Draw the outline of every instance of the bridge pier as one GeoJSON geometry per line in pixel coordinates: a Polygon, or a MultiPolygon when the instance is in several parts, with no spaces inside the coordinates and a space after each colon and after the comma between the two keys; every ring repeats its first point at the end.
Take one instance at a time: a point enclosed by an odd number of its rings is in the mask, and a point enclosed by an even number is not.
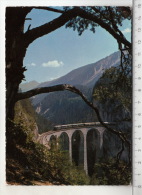
{"type": "Polygon", "coordinates": [[[87,137],[87,131],[85,131],[84,133],[83,131],[84,139],[84,169],[87,175],[88,175],[88,169],[87,156],[87,141],[86,143],[87,137]]]}
{"type": "MultiPolygon", "coordinates": [[[[88,130],[86,129],[83,131],[82,131],[84,139],[84,169],[87,175],[88,175],[88,170],[87,155],[87,134],[88,130]]],[[[72,162],[72,136],[74,131],[72,131],[68,133],[69,141],[69,153],[70,159],[72,162]]]]}
{"type": "Polygon", "coordinates": [[[70,159],[72,162],[72,133],[68,133],[69,139],[69,153],[70,159]]]}

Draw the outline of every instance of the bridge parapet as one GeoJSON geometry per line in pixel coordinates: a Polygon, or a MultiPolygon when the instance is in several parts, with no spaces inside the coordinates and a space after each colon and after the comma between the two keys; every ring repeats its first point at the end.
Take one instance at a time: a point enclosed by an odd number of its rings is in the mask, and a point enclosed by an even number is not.
{"type": "MultiPolygon", "coordinates": [[[[98,126],[96,127],[101,126],[103,125],[99,122],[90,122],[88,123],[80,123],[72,124],[60,125],[54,126],[54,130],[68,129],[75,128],[80,128],[87,127],[88,128],[98,126]]],[[[104,122],[105,124],[110,126],[111,125],[117,124],[113,122],[104,122]]]]}

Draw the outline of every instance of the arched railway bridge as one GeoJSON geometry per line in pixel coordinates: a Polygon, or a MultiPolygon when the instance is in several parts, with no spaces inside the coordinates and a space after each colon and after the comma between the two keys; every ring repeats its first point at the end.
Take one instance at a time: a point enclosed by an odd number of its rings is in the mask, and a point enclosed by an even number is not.
{"type": "MultiPolygon", "coordinates": [[[[86,172],[88,175],[89,163],[90,165],[89,160],[91,158],[94,159],[93,162],[98,158],[101,157],[102,151],[103,140],[103,136],[105,129],[99,122],[92,122],[88,123],[81,123],[73,124],[61,125],[55,126],[53,131],[49,131],[44,133],[40,135],[38,139],[40,143],[48,147],[49,147],[52,140],[60,140],[61,145],[63,150],[68,150],[69,152],[70,157],[71,161],[74,160],[76,165],[83,165],[86,172]]],[[[109,126],[112,126],[116,123],[104,122],[109,126]]]]}

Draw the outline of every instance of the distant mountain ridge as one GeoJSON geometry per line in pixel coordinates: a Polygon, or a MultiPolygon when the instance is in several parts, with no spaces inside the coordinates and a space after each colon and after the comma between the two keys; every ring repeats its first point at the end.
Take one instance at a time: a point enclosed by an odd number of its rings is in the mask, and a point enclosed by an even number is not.
{"type": "Polygon", "coordinates": [[[45,82],[38,86],[44,87],[45,86],[59,84],[64,84],[66,83],[74,85],[84,85],[89,87],[95,84],[93,83],[101,76],[104,71],[104,69],[110,68],[112,66],[117,66],[120,61],[120,54],[119,52],[115,52],[109,56],[98,61],[98,62],[83,66],[73,70],[67,74],[59,78],[52,81],[45,82]]]}
{"type": "MultiPolygon", "coordinates": [[[[65,92],[55,92],[47,94],[43,94],[35,96],[32,98],[32,102],[37,113],[38,113],[50,121],[53,125],[64,124],[83,122],[93,122],[97,121],[97,118],[94,112],[91,108],[87,106],[79,96],[68,91],[63,91],[65,92]]],[[[113,66],[118,66],[120,61],[120,54],[119,52],[115,52],[115,53],[95,63],[90,64],[76,69],[61,77],[52,81],[42,83],[37,87],[44,87],[56,85],[61,84],[69,84],[73,85],[85,94],[86,97],[91,101],[92,101],[92,91],[95,85],[95,84],[102,75],[105,70],[113,66]]]]}
{"type": "Polygon", "coordinates": [[[24,92],[32,89],[37,87],[40,83],[39,83],[36,81],[31,81],[29,82],[20,84],[20,89],[24,92]]]}
{"type": "MultiPolygon", "coordinates": [[[[73,70],[67,74],[57,79],[50,81],[45,82],[38,85],[38,87],[46,87],[61,84],[70,84],[75,86],[79,85],[81,86],[85,86],[89,88],[93,88],[98,79],[99,79],[105,70],[113,66],[118,66],[120,61],[120,52],[116,52],[112,54],[111,55],[100,60],[98,62],[83,66],[79,68],[73,70]]],[[[42,95],[38,95],[33,98],[32,103],[35,105],[42,101],[46,96],[46,94],[40,94],[42,95]]]]}

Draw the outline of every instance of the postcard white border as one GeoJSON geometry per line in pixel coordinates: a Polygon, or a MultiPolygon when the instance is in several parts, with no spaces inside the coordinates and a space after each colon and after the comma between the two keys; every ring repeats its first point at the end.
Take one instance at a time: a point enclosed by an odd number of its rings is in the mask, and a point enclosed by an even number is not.
{"type": "Polygon", "coordinates": [[[25,195],[25,194],[29,195],[33,194],[34,195],[45,195],[43,194],[51,195],[49,194],[56,195],[73,195],[71,194],[78,195],[94,194],[105,195],[132,195],[132,186],[53,186],[11,186],[6,184],[5,179],[5,8],[8,6],[72,6],[70,5],[79,6],[83,5],[85,6],[89,5],[89,6],[93,5],[100,6],[132,6],[132,0],[29,0],[31,1],[25,0],[2,0],[0,3],[0,194],[5,195],[25,195]]]}

